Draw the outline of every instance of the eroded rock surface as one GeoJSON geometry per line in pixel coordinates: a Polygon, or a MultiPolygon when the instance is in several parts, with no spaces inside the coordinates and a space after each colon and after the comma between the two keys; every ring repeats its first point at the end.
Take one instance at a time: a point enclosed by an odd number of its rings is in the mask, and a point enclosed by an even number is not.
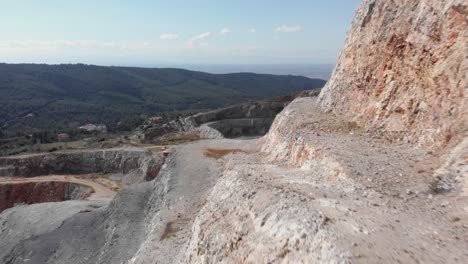
{"type": "Polygon", "coordinates": [[[468,65],[468,3],[464,0],[400,0],[396,1],[378,0],[364,0],[356,14],[346,43],[330,80],[320,95],[321,105],[325,108],[357,121],[361,125],[367,128],[379,128],[384,130],[401,132],[405,139],[428,146],[437,145],[445,145],[455,140],[454,145],[467,135],[468,111],[466,96],[468,65]]]}

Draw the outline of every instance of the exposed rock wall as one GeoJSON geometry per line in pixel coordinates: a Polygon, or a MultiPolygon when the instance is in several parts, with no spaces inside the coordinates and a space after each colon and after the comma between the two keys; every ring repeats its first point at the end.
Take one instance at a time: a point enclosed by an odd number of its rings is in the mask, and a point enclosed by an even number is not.
{"type": "MultiPolygon", "coordinates": [[[[324,154],[327,152],[320,149],[327,147],[322,144],[317,145],[317,141],[311,138],[321,137],[321,133],[337,133],[333,136],[337,137],[343,128],[343,122],[333,122],[331,116],[321,115],[317,118],[316,112],[322,111],[316,104],[316,98],[298,98],[286,107],[284,111],[277,116],[269,132],[265,137],[261,139],[261,150],[269,155],[271,161],[285,161],[304,169],[313,170],[318,174],[323,175],[338,175],[343,170],[339,164],[332,158],[324,154]],[[318,133],[314,131],[321,131],[318,133]]],[[[341,150],[337,147],[337,151],[341,150]]]]}
{"type": "Polygon", "coordinates": [[[74,151],[36,154],[7,157],[0,157],[0,177],[4,176],[13,177],[11,176],[31,177],[52,174],[61,174],[114,173],[121,174],[124,182],[128,184],[150,180],[157,176],[163,163],[163,157],[159,154],[154,154],[148,150],[137,148],[116,148],[112,149],[74,151]]]}
{"type": "Polygon", "coordinates": [[[206,125],[218,131],[226,138],[235,138],[243,136],[262,136],[266,134],[270,128],[273,121],[273,118],[251,118],[249,119],[228,119],[207,123],[206,125]]]}
{"type": "Polygon", "coordinates": [[[450,142],[458,142],[462,137],[467,135],[468,123],[468,107],[466,103],[466,93],[468,66],[468,3],[464,0],[364,0],[358,10],[348,35],[347,42],[341,54],[331,79],[321,93],[320,98],[321,104],[324,108],[346,116],[367,128],[401,132],[407,141],[420,143],[429,146],[443,146],[450,142]]]}

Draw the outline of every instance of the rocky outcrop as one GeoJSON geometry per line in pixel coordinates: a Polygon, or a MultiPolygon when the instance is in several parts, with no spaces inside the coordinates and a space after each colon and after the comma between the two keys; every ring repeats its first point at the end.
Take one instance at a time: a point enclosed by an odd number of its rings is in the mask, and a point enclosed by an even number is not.
{"type": "Polygon", "coordinates": [[[41,182],[37,183],[33,182],[23,183],[0,184],[0,213],[6,209],[12,207],[16,204],[30,204],[50,202],[57,202],[69,200],[78,200],[83,199],[93,191],[92,188],[75,183],[59,182],[52,181],[50,182],[41,182]]]}
{"type": "Polygon", "coordinates": [[[345,46],[341,54],[333,74],[320,96],[321,105],[326,109],[345,116],[367,128],[401,132],[405,141],[418,143],[427,146],[443,146],[451,143],[455,144],[468,133],[468,108],[466,100],[467,75],[468,71],[468,3],[464,0],[400,0],[396,1],[376,0],[364,0],[357,12],[345,46]]]}
{"type": "Polygon", "coordinates": [[[137,148],[115,148],[111,149],[89,150],[47,153],[5,157],[0,157],[0,177],[4,176],[11,177],[30,177],[53,174],[78,174],[99,173],[120,175],[123,182],[128,184],[150,180],[157,176],[164,160],[162,154],[155,154],[148,150],[137,148]]]}

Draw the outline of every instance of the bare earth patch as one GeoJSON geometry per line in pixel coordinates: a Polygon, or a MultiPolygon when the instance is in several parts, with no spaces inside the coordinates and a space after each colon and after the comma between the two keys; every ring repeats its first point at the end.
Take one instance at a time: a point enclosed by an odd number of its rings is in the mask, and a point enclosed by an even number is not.
{"type": "Polygon", "coordinates": [[[206,150],[205,148],[204,155],[207,157],[217,159],[223,158],[225,156],[229,154],[236,154],[243,153],[247,154],[252,153],[254,152],[249,150],[235,149],[217,149],[207,148],[206,150]]]}

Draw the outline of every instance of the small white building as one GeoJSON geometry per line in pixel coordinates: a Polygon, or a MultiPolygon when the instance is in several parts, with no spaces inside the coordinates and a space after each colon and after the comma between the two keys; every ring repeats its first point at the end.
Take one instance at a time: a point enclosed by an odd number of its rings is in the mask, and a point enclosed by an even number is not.
{"type": "Polygon", "coordinates": [[[61,142],[66,142],[70,141],[70,136],[66,133],[61,133],[57,135],[58,141],[61,142]]]}
{"type": "Polygon", "coordinates": [[[107,131],[107,127],[104,125],[100,124],[100,125],[91,124],[87,124],[83,126],[80,126],[79,129],[85,130],[91,132],[96,131],[101,132],[105,132],[107,131]]]}

